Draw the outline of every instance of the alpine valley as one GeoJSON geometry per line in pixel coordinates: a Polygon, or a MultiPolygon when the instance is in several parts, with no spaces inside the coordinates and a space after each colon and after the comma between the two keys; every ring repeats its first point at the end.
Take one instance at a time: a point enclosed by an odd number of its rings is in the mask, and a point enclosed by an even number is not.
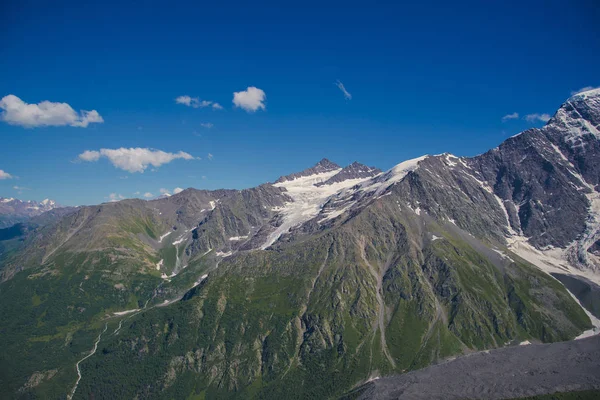
{"type": "Polygon", "coordinates": [[[405,161],[386,171],[356,163],[342,167],[326,159],[307,169],[250,189],[205,191],[190,188],[172,196],[149,201],[125,200],[93,206],[56,209],[0,231],[0,398],[190,399],[247,398],[290,399],[322,399],[339,397],[371,379],[418,369],[454,357],[488,349],[514,346],[524,342],[550,343],[594,335],[600,325],[600,90],[591,90],[569,98],[543,128],[524,131],[483,154],[472,158],[443,154],[405,161]]]}

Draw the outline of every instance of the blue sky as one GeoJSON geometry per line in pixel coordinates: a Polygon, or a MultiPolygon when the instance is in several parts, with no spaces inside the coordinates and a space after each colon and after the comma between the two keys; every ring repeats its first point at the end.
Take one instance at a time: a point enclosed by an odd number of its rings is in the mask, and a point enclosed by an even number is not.
{"type": "Polygon", "coordinates": [[[0,196],[39,200],[48,197],[66,205],[92,204],[107,201],[111,193],[127,197],[160,194],[160,189],[195,187],[209,189],[250,187],[305,168],[325,157],[343,165],[356,161],[386,169],[408,158],[445,152],[468,156],[483,153],[519,131],[544,124],[541,120],[526,120],[528,114],[552,114],[572,92],[584,87],[600,87],[600,46],[599,7],[592,1],[494,2],[403,4],[399,2],[302,2],[290,7],[278,2],[155,2],[143,7],[125,2],[63,2],[21,1],[1,3],[0,98],[5,98],[0,127],[0,177],[0,196]],[[158,150],[192,159],[175,158],[156,167],[137,162],[159,159],[158,150]],[[38,109],[42,101],[68,104],[72,110],[52,105],[51,111],[38,109]],[[243,93],[236,107],[233,92],[245,92],[249,86],[265,92],[243,93]],[[174,99],[186,95],[197,99],[180,105],[174,99]],[[151,149],[138,152],[109,152],[124,148],[151,149]],[[92,151],[89,162],[77,158],[86,150],[92,151]],[[352,99],[348,99],[335,83],[341,81],[352,99]],[[503,116],[518,113],[518,118],[502,120],[503,116]],[[206,107],[198,107],[203,100],[214,102],[206,107]],[[96,110],[97,114],[82,114],[80,110],[96,110]],[[216,101],[223,109],[211,107],[216,101]]]}

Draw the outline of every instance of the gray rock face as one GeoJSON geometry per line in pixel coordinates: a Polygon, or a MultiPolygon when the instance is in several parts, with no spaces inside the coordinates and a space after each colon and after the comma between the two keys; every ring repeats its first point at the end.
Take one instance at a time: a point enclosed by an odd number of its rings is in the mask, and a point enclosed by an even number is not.
{"type": "Polygon", "coordinates": [[[290,200],[283,189],[268,185],[262,185],[255,188],[219,193],[212,209],[203,211],[200,219],[196,221],[193,232],[192,241],[186,251],[191,256],[213,249],[225,253],[241,249],[248,249],[255,248],[262,237],[270,232],[272,220],[276,213],[273,209],[283,206],[285,202],[290,200]]]}
{"type": "Polygon", "coordinates": [[[357,162],[353,162],[353,163],[345,167],[338,173],[324,182],[320,182],[314,185],[317,186],[329,185],[331,184],[344,181],[350,179],[354,179],[374,177],[382,172],[380,169],[373,167],[369,167],[363,164],[357,162]]]}
{"type": "Polygon", "coordinates": [[[542,130],[549,140],[556,145],[578,173],[592,186],[597,186],[600,182],[600,88],[573,96],[565,102],[542,130]]]}
{"type": "Polygon", "coordinates": [[[503,201],[510,218],[510,225],[516,231],[528,237],[530,242],[539,248],[547,246],[564,247],[585,235],[589,237],[576,250],[577,263],[590,264],[586,252],[598,238],[598,225],[590,211],[590,194],[597,192],[600,178],[600,90],[594,90],[573,96],[562,105],[545,127],[541,129],[531,129],[507,140],[497,148],[470,160],[469,165],[477,171],[479,178],[488,183],[503,201]]]}
{"type": "Polygon", "coordinates": [[[587,215],[588,201],[585,195],[587,191],[581,181],[571,173],[572,167],[559,152],[542,130],[532,129],[508,140],[495,149],[470,160],[469,164],[476,172],[482,181],[486,182],[503,201],[509,215],[512,229],[530,238],[531,242],[538,247],[549,246],[565,247],[584,231],[587,215]]]}
{"type": "Polygon", "coordinates": [[[293,180],[300,177],[308,176],[323,173],[330,172],[341,168],[340,166],[332,162],[325,158],[324,158],[312,167],[304,170],[300,172],[280,177],[275,183],[280,183],[293,180]]]}
{"type": "Polygon", "coordinates": [[[526,237],[531,245],[540,249],[554,247],[566,249],[569,262],[576,268],[598,270],[597,256],[600,238],[600,210],[598,181],[600,174],[600,145],[598,127],[600,116],[600,89],[574,96],[566,102],[544,128],[528,130],[507,140],[496,148],[473,158],[457,157],[447,154],[423,158],[401,180],[394,179],[396,167],[354,188],[347,189],[331,197],[322,207],[322,211],[317,217],[292,231],[292,236],[310,235],[347,221],[382,196],[390,195],[400,211],[408,207],[421,218],[433,218],[440,224],[450,223],[475,236],[505,246],[507,237],[526,237]],[[366,188],[379,185],[379,189],[370,191],[366,188]],[[344,208],[344,214],[335,212],[344,208]],[[326,218],[334,213],[336,218],[326,218]]]}

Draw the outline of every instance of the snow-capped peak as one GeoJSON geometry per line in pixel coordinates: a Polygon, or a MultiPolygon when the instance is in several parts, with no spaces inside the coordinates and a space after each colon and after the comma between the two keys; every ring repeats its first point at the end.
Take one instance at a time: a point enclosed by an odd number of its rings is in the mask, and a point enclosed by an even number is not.
{"type": "Polygon", "coordinates": [[[46,199],[43,201],[39,202],[28,200],[26,201],[13,198],[6,198],[0,197],[0,216],[9,216],[22,219],[23,220],[38,215],[58,207],[53,200],[46,199]]]}
{"type": "Polygon", "coordinates": [[[568,101],[579,101],[583,100],[586,101],[586,100],[595,98],[600,97],[600,87],[580,92],[575,94],[568,99],[568,101]]]}
{"type": "Polygon", "coordinates": [[[363,190],[369,192],[375,191],[377,195],[381,194],[388,188],[394,184],[401,181],[408,173],[417,169],[420,162],[430,156],[428,154],[414,159],[407,160],[398,164],[387,171],[365,182],[361,185],[363,190]]]}
{"type": "Polygon", "coordinates": [[[294,173],[286,176],[282,176],[274,183],[280,183],[294,180],[298,178],[310,176],[327,173],[334,171],[339,172],[342,168],[338,165],[332,162],[325,158],[324,158],[312,167],[304,170],[300,172],[294,173]]]}
{"type": "Polygon", "coordinates": [[[342,168],[332,169],[332,165],[328,165],[329,171],[315,173],[308,175],[296,174],[281,178],[272,186],[286,188],[286,193],[293,201],[287,203],[280,211],[283,222],[269,236],[261,248],[265,249],[270,246],[283,234],[309,220],[319,215],[323,208],[331,199],[335,199],[333,208],[329,205],[326,212],[324,211],[325,220],[333,218],[350,209],[357,202],[348,198],[351,193],[360,190],[366,193],[378,195],[394,184],[402,180],[408,173],[417,169],[420,162],[429,156],[425,155],[414,159],[405,161],[395,166],[383,174],[378,169],[355,163],[345,169],[356,170],[362,172],[353,178],[336,180],[331,179],[342,171],[342,168]]]}
{"type": "Polygon", "coordinates": [[[559,109],[547,124],[546,128],[551,130],[555,128],[559,130],[564,136],[565,140],[575,146],[580,146],[580,137],[590,134],[600,140],[600,125],[598,122],[600,119],[600,88],[578,93],[570,97],[559,109]]]}
{"type": "Polygon", "coordinates": [[[307,221],[317,216],[329,198],[343,190],[359,184],[369,178],[349,179],[325,185],[316,185],[326,181],[341,171],[343,169],[338,167],[329,171],[317,173],[305,176],[298,176],[273,184],[274,187],[286,188],[286,193],[294,201],[286,203],[284,207],[280,211],[283,218],[283,223],[274,230],[261,247],[263,250],[271,245],[283,234],[287,232],[292,228],[298,226],[307,221]]]}
{"type": "Polygon", "coordinates": [[[428,157],[428,154],[423,156],[408,160],[398,164],[389,170],[386,174],[386,182],[392,184],[397,182],[403,179],[408,173],[417,169],[420,162],[428,157]]]}
{"type": "Polygon", "coordinates": [[[327,185],[343,181],[350,179],[367,178],[373,177],[383,172],[377,168],[364,165],[357,162],[353,162],[353,163],[347,166],[342,169],[335,175],[325,181],[316,185],[327,185]]]}

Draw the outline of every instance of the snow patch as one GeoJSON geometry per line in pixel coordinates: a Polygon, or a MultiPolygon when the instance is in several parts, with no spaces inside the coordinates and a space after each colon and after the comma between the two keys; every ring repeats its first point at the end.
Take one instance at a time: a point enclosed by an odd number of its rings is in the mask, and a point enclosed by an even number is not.
{"type": "Polygon", "coordinates": [[[196,281],[190,289],[192,289],[199,285],[200,284],[205,280],[207,279],[208,275],[209,274],[204,274],[196,281]]]}
{"type": "Polygon", "coordinates": [[[375,195],[377,196],[386,191],[391,186],[400,181],[409,173],[416,170],[418,167],[420,162],[430,156],[425,155],[420,157],[405,161],[398,164],[386,172],[369,179],[361,185],[362,190],[369,192],[375,191],[375,195]]]}
{"type": "Polygon", "coordinates": [[[510,262],[514,262],[514,260],[509,256],[505,253],[500,250],[493,248],[490,249],[497,253],[503,258],[509,260],[510,262]]]}
{"type": "Polygon", "coordinates": [[[248,238],[248,235],[244,235],[246,236],[234,236],[229,238],[229,241],[238,241],[243,240],[248,238]]]}
{"type": "Polygon", "coordinates": [[[324,214],[324,218],[320,220],[319,221],[319,225],[320,224],[328,220],[329,220],[333,219],[341,215],[352,207],[356,202],[352,202],[341,208],[335,209],[324,214]]]}
{"type": "Polygon", "coordinates": [[[121,316],[129,314],[135,312],[140,311],[140,309],[130,309],[132,310],[127,310],[119,312],[114,312],[113,314],[116,316],[121,316]]]}
{"type": "Polygon", "coordinates": [[[293,202],[286,202],[280,211],[283,218],[283,223],[272,232],[267,238],[261,249],[265,249],[270,246],[283,234],[287,232],[291,229],[317,216],[330,197],[369,179],[367,178],[349,179],[341,182],[337,182],[327,185],[315,186],[316,183],[324,182],[341,171],[341,169],[337,169],[332,171],[299,177],[291,180],[274,184],[273,187],[281,187],[286,189],[286,194],[292,198],[293,202]]]}
{"type": "Polygon", "coordinates": [[[225,252],[217,251],[216,254],[216,256],[221,257],[227,257],[232,255],[234,253],[231,251],[225,252]]]}
{"type": "Polygon", "coordinates": [[[445,157],[446,163],[449,167],[453,167],[459,164],[457,164],[457,163],[452,160],[454,157],[454,159],[458,159],[459,158],[451,154],[446,154],[445,157]]]}
{"type": "Polygon", "coordinates": [[[164,238],[172,233],[172,231],[170,231],[168,232],[163,235],[161,235],[158,242],[161,243],[162,243],[162,241],[164,238]]]}

